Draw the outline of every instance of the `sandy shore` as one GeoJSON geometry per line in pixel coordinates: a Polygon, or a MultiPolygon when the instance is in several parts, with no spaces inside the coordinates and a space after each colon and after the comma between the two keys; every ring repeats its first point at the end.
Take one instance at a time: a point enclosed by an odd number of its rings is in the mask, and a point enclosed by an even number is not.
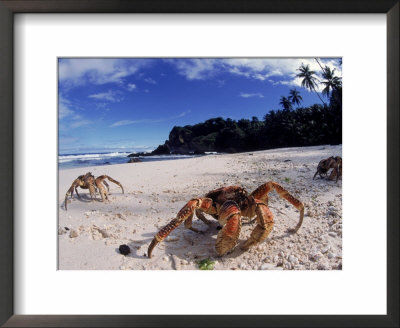
{"type": "MultiPolygon", "coordinates": [[[[341,156],[342,146],[317,146],[301,148],[291,148],[227,155],[211,155],[203,157],[178,160],[125,164],[63,170],[59,170],[59,218],[58,223],[59,245],[59,269],[114,269],[137,270],[178,269],[198,269],[198,261],[207,258],[215,261],[215,269],[257,269],[334,270],[342,268],[342,181],[335,182],[321,179],[312,180],[319,160],[331,156],[341,156]],[[216,239],[218,222],[209,217],[214,222],[210,227],[195,218],[192,226],[205,232],[200,234],[184,229],[183,224],[173,231],[167,239],[155,248],[151,260],[145,256],[149,244],[157,231],[170,221],[190,198],[203,196],[209,191],[223,186],[238,185],[245,187],[250,192],[263,183],[272,180],[278,182],[305,205],[305,215],[303,225],[296,234],[287,234],[286,229],[296,227],[300,212],[272,191],[269,204],[275,216],[274,228],[266,241],[245,253],[237,246],[233,252],[221,258],[217,257],[214,247],[216,239]],[[88,191],[80,189],[81,199],[74,197],[68,204],[68,212],[64,208],[64,197],[73,180],[89,171],[96,176],[106,174],[122,183],[125,190],[124,195],[116,184],[110,183],[110,201],[106,203],[96,201],[90,202],[88,191]],[[131,254],[124,256],[119,253],[118,246],[126,243],[131,249],[131,254]]],[[[248,238],[254,225],[244,225],[241,232],[239,244],[248,238]]]]}

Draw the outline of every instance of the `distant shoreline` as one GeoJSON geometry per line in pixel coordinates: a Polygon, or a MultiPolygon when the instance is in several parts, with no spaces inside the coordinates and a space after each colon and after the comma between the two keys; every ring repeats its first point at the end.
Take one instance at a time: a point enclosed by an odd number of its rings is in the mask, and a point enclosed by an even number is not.
{"type": "Polygon", "coordinates": [[[141,156],[142,152],[137,152],[138,156],[128,156],[134,154],[131,152],[87,153],[73,154],[63,154],[58,156],[58,169],[63,170],[79,168],[86,168],[102,166],[113,166],[119,164],[137,164],[162,161],[187,159],[212,155],[239,154],[250,154],[264,151],[268,151],[272,152],[277,151],[283,151],[293,149],[312,149],[315,147],[323,147],[321,148],[340,146],[342,145],[314,145],[316,146],[292,147],[279,147],[271,149],[240,152],[233,153],[213,152],[206,152],[203,154],[177,154],[157,155],[149,153],[149,155],[141,156]],[[128,162],[132,159],[138,159],[138,162],[128,162]]]}
{"type": "MultiPolygon", "coordinates": [[[[129,163],[132,158],[127,156],[132,152],[117,153],[119,152],[112,152],[108,153],[88,153],[74,154],[58,155],[58,166],[59,170],[97,166],[104,166],[129,163]]],[[[190,155],[155,155],[141,156],[133,157],[139,161],[136,163],[145,162],[149,162],[171,160],[175,160],[191,158],[210,155],[208,154],[204,154],[200,155],[196,154],[190,155]]]]}

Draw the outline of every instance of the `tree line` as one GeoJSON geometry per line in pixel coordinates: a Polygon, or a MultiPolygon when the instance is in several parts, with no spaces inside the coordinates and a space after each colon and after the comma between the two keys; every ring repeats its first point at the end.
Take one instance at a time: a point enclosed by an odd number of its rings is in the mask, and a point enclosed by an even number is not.
{"type": "Polygon", "coordinates": [[[229,118],[225,119],[221,117],[213,118],[194,125],[176,126],[172,129],[164,145],[160,145],[152,154],[189,153],[198,153],[215,151],[220,152],[236,152],[260,150],[284,147],[307,146],[326,144],[342,144],[342,79],[335,75],[335,70],[327,66],[323,67],[317,58],[316,60],[322,69],[322,80],[318,79],[315,71],[311,70],[309,66],[303,64],[299,67],[297,77],[301,78],[301,86],[317,94],[322,103],[306,107],[301,106],[303,100],[299,91],[295,88],[290,89],[288,96],[281,96],[279,104],[282,108],[270,111],[260,120],[255,116],[250,119],[233,120],[229,118]],[[321,94],[317,91],[320,85],[322,89],[321,94]]]}

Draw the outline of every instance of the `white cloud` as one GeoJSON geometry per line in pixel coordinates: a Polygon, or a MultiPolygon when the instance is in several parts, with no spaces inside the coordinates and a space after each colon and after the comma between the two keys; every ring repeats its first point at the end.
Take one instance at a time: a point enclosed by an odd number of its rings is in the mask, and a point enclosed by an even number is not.
{"type": "Polygon", "coordinates": [[[143,123],[154,123],[162,121],[160,120],[143,119],[141,120],[123,120],[115,122],[114,123],[109,126],[111,127],[115,127],[127,125],[143,123]]]}
{"type": "Polygon", "coordinates": [[[181,113],[174,117],[175,118],[180,118],[185,116],[190,113],[191,113],[191,110],[186,110],[188,111],[185,111],[181,113]]]}
{"type": "Polygon", "coordinates": [[[115,127],[127,125],[138,123],[140,123],[140,121],[130,120],[122,120],[120,121],[115,122],[109,126],[111,127],[115,127]]]}
{"type": "Polygon", "coordinates": [[[148,60],[122,59],[107,58],[103,59],[60,59],[59,64],[59,80],[62,86],[67,87],[88,84],[123,83],[123,79],[128,76],[135,74],[140,69],[149,65],[152,61],[148,60]]]}
{"type": "MultiPolygon", "coordinates": [[[[301,79],[295,76],[299,73],[298,69],[302,64],[307,65],[316,73],[316,77],[320,80],[322,80],[322,69],[314,58],[291,58],[287,59],[229,59],[224,61],[229,65],[231,73],[245,76],[251,79],[266,80],[275,85],[279,84],[293,86],[301,87],[301,79]],[[277,78],[277,81],[272,80],[271,77],[277,78]]],[[[324,68],[325,65],[335,70],[335,74],[340,77],[342,76],[341,68],[337,60],[331,59],[318,59],[324,68]]],[[[317,84],[317,91],[321,91],[322,85],[317,84]]]]}
{"type": "Polygon", "coordinates": [[[127,125],[137,124],[146,123],[156,123],[174,119],[180,118],[185,116],[191,112],[191,110],[187,110],[187,111],[182,112],[179,114],[178,115],[166,118],[162,118],[155,120],[156,119],[151,119],[131,120],[123,120],[115,122],[109,126],[112,127],[117,127],[127,125]]]}
{"type": "Polygon", "coordinates": [[[59,114],[59,119],[62,119],[66,117],[74,115],[76,113],[69,107],[71,106],[71,102],[67,99],[65,98],[61,95],[59,95],[59,100],[58,98],[59,104],[58,108],[59,114]]]}
{"type": "MultiPolygon", "coordinates": [[[[297,70],[302,64],[309,65],[311,70],[315,71],[318,78],[322,79],[321,75],[322,71],[315,58],[263,58],[258,59],[246,58],[234,58],[230,59],[187,59],[169,60],[167,61],[175,66],[180,74],[185,76],[188,80],[201,79],[208,79],[222,72],[243,76],[250,79],[265,81],[275,84],[283,84],[297,86],[301,86],[301,80],[295,76],[299,71],[297,70]],[[275,82],[271,77],[278,78],[275,82]]],[[[336,69],[335,74],[340,77],[342,76],[341,68],[337,59],[319,59],[322,66],[326,65],[332,69],[336,69]]]]}
{"type": "Polygon", "coordinates": [[[89,125],[93,124],[93,122],[88,120],[80,120],[75,122],[70,125],[70,128],[76,128],[89,125]]]}
{"type": "Polygon", "coordinates": [[[157,82],[153,79],[149,77],[147,78],[145,78],[144,81],[150,84],[157,84],[157,82]]]}
{"type": "Polygon", "coordinates": [[[101,93],[89,95],[88,97],[91,98],[98,100],[104,100],[112,102],[119,102],[123,99],[120,95],[120,92],[115,91],[111,90],[107,90],[109,91],[101,93]]]}
{"type": "Polygon", "coordinates": [[[132,83],[130,83],[127,85],[127,89],[130,91],[133,91],[137,89],[136,85],[132,83]]]}
{"type": "Polygon", "coordinates": [[[105,102],[101,102],[103,103],[97,103],[96,105],[96,109],[105,111],[109,111],[111,109],[107,106],[109,106],[109,104],[105,102]]]}
{"type": "Polygon", "coordinates": [[[171,63],[177,67],[179,74],[185,76],[188,80],[205,79],[210,77],[217,73],[218,69],[217,66],[219,61],[215,59],[179,59],[175,60],[171,59],[166,61],[171,63]]]}
{"type": "Polygon", "coordinates": [[[250,98],[254,97],[263,98],[265,97],[260,93],[240,93],[239,96],[245,98],[250,98]]]}
{"type": "Polygon", "coordinates": [[[73,105],[71,101],[66,98],[61,94],[59,94],[59,100],[58,98],[59,104],[58,108],[59,118],[60,120],[63,119],[78,120],[82,118],[81,115],[77,114],[75,110],[71,108],[73,107],[73,105]]]}

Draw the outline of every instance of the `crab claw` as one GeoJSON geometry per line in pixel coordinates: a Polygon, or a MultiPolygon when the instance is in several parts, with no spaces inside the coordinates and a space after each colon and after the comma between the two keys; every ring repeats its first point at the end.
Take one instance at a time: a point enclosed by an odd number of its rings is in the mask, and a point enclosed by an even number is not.
{"type": "Polygon", "coordinates": [[[219,221],[223,226],[218,234],[215,248],[218,256],[222,256],[234,248],[238,240],[241,229],[241,214],[240,209],[236,202],[229,200],[222,205],[220,212],[219,221]]]}

